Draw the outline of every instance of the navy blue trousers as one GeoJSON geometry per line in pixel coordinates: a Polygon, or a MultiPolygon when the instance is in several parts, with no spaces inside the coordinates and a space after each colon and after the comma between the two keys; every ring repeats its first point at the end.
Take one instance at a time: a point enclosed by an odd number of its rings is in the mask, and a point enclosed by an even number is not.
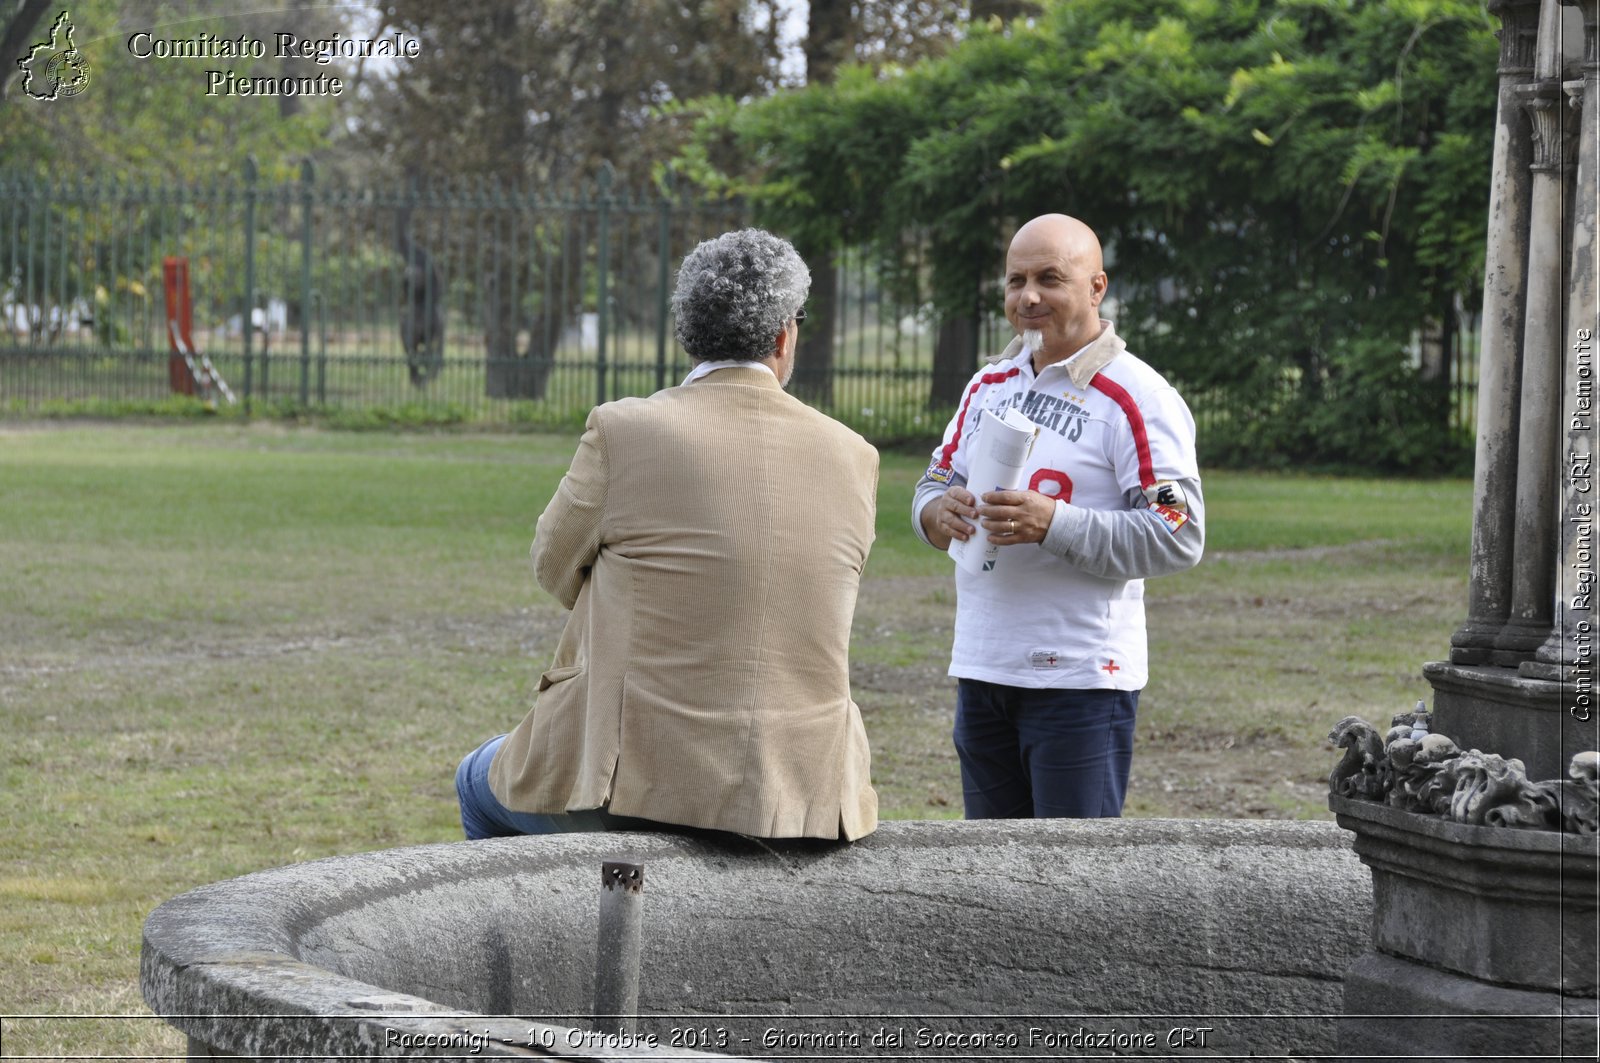
{"type": "Polygon", "coordinates": [[[966,819],[1120,817],[1130,770],[1139,691],[1027,689],[960,678],[953,738],[960,761],[966,819]]]}

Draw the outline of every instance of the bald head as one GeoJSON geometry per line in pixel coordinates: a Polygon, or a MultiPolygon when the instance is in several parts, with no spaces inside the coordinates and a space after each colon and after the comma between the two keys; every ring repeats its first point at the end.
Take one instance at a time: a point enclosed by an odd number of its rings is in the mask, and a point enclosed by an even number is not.
{"type": "Polygon", "coordinates": [[[1100,335],[1098,309],[1107,285],[1100,242],[1092,230],[1080,220],[1061,214],[1046,214],[1026,222],[1015,234],[1006,255],[1005,302],[1007,317],[1033,350],[1036,370],[1052,362],[1064,360],[1100,335]]]}
{"type": "Polygon", "coordinates": [[[1039,216],[1027,222],[1018,229],[1011,243],[1011,253],[1023,249],[1047,248],[1053,250],[1069,260],[1084,273],[1100,272],[1103,268],[1103,257],[1100,242],[1091,228],[1079,220],[1063,214],[1054,213],[1039,216]]]}

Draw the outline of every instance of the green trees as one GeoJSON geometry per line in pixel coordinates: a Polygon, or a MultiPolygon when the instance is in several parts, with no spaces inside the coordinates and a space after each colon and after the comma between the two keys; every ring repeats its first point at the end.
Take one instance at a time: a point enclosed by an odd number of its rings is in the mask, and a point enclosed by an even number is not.
{"type": "MultiPolygon", "coordinates": [[[[281,101],[207,93],[207,68],[227,67],[246,77],[290,74],[290,62],[273,57],[219,60],[142,58],[129,46],[129,36],[144,29],[156,37],[192,37],[203,32],[225,35],[252,34],[270,40],[273,32],[290,26],[306,36],[348,28],[326,7],[297,15],[293,22],[276,12],[262,14],[241,0],[210,4],[194,0],[168,0],[131,12],[111,0],[82,0],[69,5],[75,43],[89,65],[90,82],[81,95],[48,103],[25,98],[15,65],[0,71],[6,94],[0,104],[0,168],[9,173],[129,180],[165,175],[184,180],[208,180],[238,173],[246,156],[255,155],[265,175],[292,176],[300,158],[324,145],[340,102],[328,97],[301,100],[287,113],[281,101]]],[[[48,37],[60,4],[30,27],[23,27],[25,12],[5,24],[7,32],[15,25],[24,51],[48,37]]]]}
{"type": "MultiPolygon", "coordinates": [[[[1226,389],[1240,414],[1206,441],[1211,457],[1293,455],[1300,459],[1418,469],[1443,445],[1437,359],[1456,333],[1456,307],[1477,305],[1491,150],[1497,47],[1481,5],[1461,0],[1074,0],[1049,6],[1034,21],[979,26],[947,55],[901,70],[842,69],[835,84],[709,113],[678,167],[702,181],[747,192],[766,221],[786,231],[873,245],[894,261],[907,232],[925,231],[932,250],[934,299],[945,318],[996,307],[1004,242],[1017,223],[1040,212],[1064,211],[1089,221],[1107,245],[1119,326],[1135,350],[1194,390],[1226,389]],[[1417,368],[1408,350],[1434,352],[1417,368]]],[[[931,403],[948,403],[967,373],[948,366],[936,376],[931,403]]]]}
{"type": "MultiPolygon", "coordinates": [[[[688,5],[661,0],[393,0],[382,7],[382,25],[420,41],[419,55],[399,62],[361,112],[357,137],[384,171],[407,175],[427,187],[468,180],[502,203],[507,189],[552,201],[580,196],[606,163],[613,167],[607,194],[624,195],[648,183],[654,162],[673,151],[679,132],[660,112],[664,104],[714,92],[740,98],[763,90],[776,63],[776,15],[770,1],[716,0],[688,5]]],[[[599,254],[597,235],[572,222],[573,212],[552,211],[535,221],[490,204],[480,216],[481,240],[498,251],[487,262],[461,263],[444,284],[475,309],[485,348],[488,393],[493,397],[543,399],[561,335],[585,307],[587,284],[571,251],[599,254]],[[571,292],[566,304],[544,297],[546,292],[571,292]]],[[[396,238],[407,261],[424,264],[436,256],[445,232],[414,233],[408,210],[396,220],[396,238]]],[[[653,280],[658,272],[646,251],[624,266],[653,280]]]]}
{"type": "MultiPolygon", "coordinates": [[[[290,109],[280,100],[207,94],[207,68],[226,67],[248,77],[289,74],[291,64],[272,56],[216,61],[141,57],[129,43],[130,35],[144,30],[156,37],[191,37],[199,33],[270,35],[286,25],[278,12],[260,13],[242,1],[167,0],[132,12],[111,0],[77,0],[69,8],[74,43],[88,64],[91,79],[82,94],[49,102],[26,97],[16,65],[0,71],[0,249],[0,344],[39,345],[53,343],[69,318],[93,318],[95,343],[109,345],[131,342],[128,322],[157,320],[162,312],[162,257],[202,244],[207,203],[218,200],[217,183],[238,180],[253,155],[267,181],[293,177],[300,157],[323,145],[339,102],[330,98],[296,100],[290,109]],[[31,321],[23,335],[14,335],[20,317],[31,321]],[[47,181],[58,190],[48,196],[36,181],[47,181]]],[[[14,5],[4,24],[4,40],[24,54],[48,39],[60,5],[28,24],[35,4],[14,5]]],[[[293,27],[304,35],[344,28],[335,11],[302,11],[304,0],[296,0],[293,27]]]]}
{"type": "Polygon", "coordinates": [[[649,175],[652,162],[672,149],[672,126],[657,119],[661,104],[709,93],[741,97],[763,91],[776,61],[773,17],[757,26],[752,14],[770,4],[728,0],[683,5],[662,0],[514,0],[393,0],[382,7],[382,26],[418,39],[420,55],[398,62],[385,87],[364,106],[359,121],[362,138],[391,171],[434,178],[461,175],[563,189],[593,177],[603,161],[611,163],[624,183],[638,183],[649,175]]]}

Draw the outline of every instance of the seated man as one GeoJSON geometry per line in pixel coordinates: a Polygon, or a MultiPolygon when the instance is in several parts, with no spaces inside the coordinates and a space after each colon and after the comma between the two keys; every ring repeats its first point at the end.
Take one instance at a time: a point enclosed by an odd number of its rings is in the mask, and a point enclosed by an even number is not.
{"type": "Polygon", "coordinates": [[[786,394],[810,273],[791,245],[761,230],[744,230],[701,243],[682,263],[673,300],[677,337],[696,364],[681,386],[594,408],[572,464],[538,523],[532,553],[538,583],[572,611],[534,706],[513,733],[491,739],[464,759],[456,778],[468,838],[663,823],[767,837],[860,838],[875,829],[877,799],[869,781],[870,755],[860,713],[849,693],[847,650],[860,575],[874,536],[878,453],[858,435],[786,394]]]}

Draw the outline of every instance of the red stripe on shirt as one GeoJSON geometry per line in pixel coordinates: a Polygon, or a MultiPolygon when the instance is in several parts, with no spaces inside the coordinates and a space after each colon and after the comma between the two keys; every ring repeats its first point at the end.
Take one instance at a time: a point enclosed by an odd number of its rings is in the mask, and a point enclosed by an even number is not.
{"type": "Polygon", "coordinates": [[[1002,373],[986,373],[973,383],[964,399],[958,417],[954,434],[951,440],[942,450],[939,465],[943,468],[951,467],[952,459],[961,439],[964,428],[964,423],[972,397],[981,386],[1005,381],[1020,373],[1020,367],[1014,366],[1002,373]]]}
{"type": "Polygon", "coordinates": [[[1126,390],[1102,374],[1098,374],[1091,380],[1091,385],[1113,400],[1120,406],[1130,423],[1138,457],[1140,486],[1148,490],[1156,482],[1146,429],[1141,413],[1131,396],[1126,390]]]}

